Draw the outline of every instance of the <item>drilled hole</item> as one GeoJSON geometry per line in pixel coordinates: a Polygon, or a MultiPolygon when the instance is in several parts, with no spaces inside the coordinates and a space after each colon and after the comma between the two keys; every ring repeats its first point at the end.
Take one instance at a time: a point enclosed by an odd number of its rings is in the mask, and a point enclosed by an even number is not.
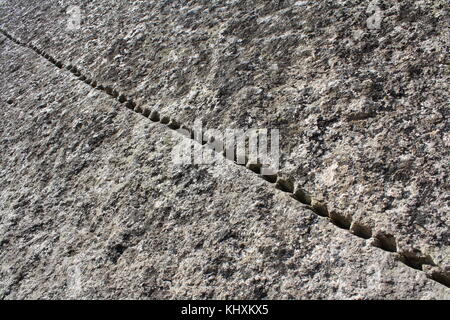
{"type": "Polygon", "coordinates": [[[158,112],[155,110],[153,110],[150,115],[149,118],[151,121],[158,122],[160,120],[160,116],[158,112]]]}
{"type": "Polygon", "coordinates": [[[434,271],[431,276],[432,279],[446,286],[446,287],[450,287],[450,274],[447,272],[438,271],[434,271]]]}
{"type": "Polygon", "coordinates": [[[247,169],[248,169],[258,174],[262,173],[261,172],[262,164],[258,163],[252,163],[250,162],[246,164],[247,169]]]}
{"type": "Polygon", "coordinates": [[[160,120],[161,123],[164,124],[168,124],[170,122],[170,118],[167,116],[162,116],[160,120]]]}
{"type": "Polygon", "coordinates": [[[132,102],[134,101],[128,101],[125,103],[125,107],[129,109],[134,111],[135,107],[136,107],[134,103],[132,102]]]}
{"type": "Polygon", "coordinates": [[[331,222],[338,227],[347,230],[349,230],[351,225],[351,222],[349,218],[337,212],[332,212],[329,214],[331,222]]]}
{"type": "Polygon", "coordinates": [[[123,103],[127,100],[125,96],[126,95],[121,94],[120,96],[119,94],[118,101],[122,103],[123,103]]]}
{"type": "Polygon", "coordinates": [[[105,91],[108,95],[112,95],[113,91],[113,88],[109,86],[105,86],[104,91],[105,89],[105,91]]]}
{"type": "Polygon", "coordinates": [[[134,111],[137,113],[141,113],[142,115],[143,111],[143,110],[141,106],[135,106],[134,111]]]}
{"type": "Polygon", "coordinates": [[[328,213],[327,205],[324,203],[319,201],[315,201],[311,200],[313,210],[317,215],[325,217],[329,217],[329,211],[328,213]]]}
{"type": "Polygon", "coordinates": [[[275,187],[280,190],[284,192],[293,193],[294,191],[294,184],[290,179],[282,178],[279,177],[276,182],[276,183],[275,187]]]}
{"type": "Polygon", "coordinates": [[[417,270],[423,271],[423,263],[419,263],[421,262],[416,260],[408,257],[402,256],[399,257],[400,261],[406,265],[417,270]]]}
{"type": "Polygon", "coordinates": [[[151,113],[151,109],[147,107],[144,107],[143,110],[142,114],[144,115],[142,116],[149,117],[150,113],[151,113]]]}
{"type": "Polygon", "coordinates": [[[277,174],[266,175],[262,174],[261,177],[265,180],[271,183],[276,183],[277,179],[277,174]]]}
{"type": "Polygon", "coordinates": [[[384,233],[380,233],[376,235],[375,236],[374,246],[378,247],[386,251],[392,252],[396,252],[397,250],[396,241],[394,236],[389,234],[384,233]]]}
{"type": "Polygon", "coordinates": [[[420,250],[416,249],[411,249],[414,251],[405,251],[399,252],[399,256],[400,260],[401,261],[408,266],[415,269],[419,270],[423,270],[423,265],[435,266],[435,264],[433,260],[430,255],[426,255],[421,252],[420,250]]]}
{"type": "Polygon", "coordinates": [[[294,199],[295,199],[302,203],[302,204],[311,205],[312,200],[310,194],[306,191],[299,187],[298,186],[295,190],[293,195],[294,199]]]}
{"type": "Polygon", "coordinates": [[[176,120],[172,119],[171,120],[168,125],[168,127],[174,130],[176,130],[180,128],[180,125],[176,120]]]}
{"type": "Polygon", "coordinates": [[[355,222],[351,225],[350,229],[353,234],[359,237],[366,239],[370,239],[372,236],[372,232],[371,228],[368,227],[355,222]]]}

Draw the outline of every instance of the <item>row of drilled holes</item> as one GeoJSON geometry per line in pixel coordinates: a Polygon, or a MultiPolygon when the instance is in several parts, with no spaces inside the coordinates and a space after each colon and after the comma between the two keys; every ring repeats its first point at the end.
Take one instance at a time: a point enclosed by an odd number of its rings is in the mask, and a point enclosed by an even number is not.
{"type": "MultiPolygon", "coordinates": [[[[235,155],[234,159],[229,159],[240,165],[244,166],[268,182],[275,184],[275,188],[287,193],[296,200],[306,205],[316,214],[323,217],[329,218],[332,223],[340,228],[348,230],[353,234],[364,239],[369,239],[373,238],[372,244],[387,252],[394,252],[398,253],[400,261],[412,268],[423,271],[423,265],[436,266],[430,256],[422,254],[419,250],[415,249],[414,252],[398,252],[396,240],[393,235],[383,232],[379,232],[375,234],[371,228],[356,222],[352,222],[350,217],[334,211],[329,212],[325,203],[318,201],[306,191],[298,187],[288,178],[278,176],[278,174],[266,175],[261,174],[262,164],[250,162],[246,156],[244,163],[238,163],[235,155]]],[[[124,104],[127,108],[144,116],[155,122],[159,122],[174,130],[183,129],[178,132],[188,132],[187,137],[194,140],[194,137],[199,137],[195,131],[187,126],[179,124],[176,120],[166,116],[160,116],[159,112],[146,107],[142,107],[138,105],[131,99],[111,86],[104,86],[89,78],[82,74],[80,70],[76,67],[68,64],[65,68],[82,81],[93,88],[104,92],[124,104]]],[[[31,44],[26,44],[12,37],[3,30],[0,30],[7,38],[20,45],[30,48],[53,64],[63,70],[64,64],[37,47],[31,44]]],[[[450,288],[450,276],[448,272],[435,270],[428,277],[450,288]]],[[[201,138],[202,145],[208,144],[209,139],[201,138]]],[[[224,152],[223,156],[228,156],[224,152]]],[[[230,153],[236,155],[236,152],[230,153]]]]}

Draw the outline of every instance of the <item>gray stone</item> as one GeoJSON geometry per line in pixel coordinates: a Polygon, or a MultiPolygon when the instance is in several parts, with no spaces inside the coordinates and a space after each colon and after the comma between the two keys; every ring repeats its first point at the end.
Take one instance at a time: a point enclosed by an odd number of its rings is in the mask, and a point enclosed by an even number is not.
{"type": "Polygon", "coordinates": [[[1,104],[0,131],[1,146],[0,171],[0,298],[153,298],[392,299],[448,299],[450,258],[449,235],[449,98],[447,1],[384,2],[379,6],[383,17],[380,29],[367,28],[369,1],[294,1],[272,2],[248,1],[168,2],[90,1],[82,4],[83,25],[75,32],[66,29],[66,9],[53,1],[4,0],[0,5],[0,27],[7,32],[0,40],[1,94],[15,103],[1,104]],[[110,96],[119,97],[119,91],[156,108],[149,116],[153,121],[158,114],[188,126],[200,118],[207,128],[276,128],[280,130],[281,156],[278,190],[253,172],[230,161],[210,166],[175,166],[171,161],[171,150],[185,137],[126,108],[110,96]],[[84,85],[74,76],[86,77],[85,70],[98,82],[96,89],[84,85]],[[66,72],[41,57],[72,67],[66,72]],[[36,51],[24,47],[33,41],[36,51]]]}

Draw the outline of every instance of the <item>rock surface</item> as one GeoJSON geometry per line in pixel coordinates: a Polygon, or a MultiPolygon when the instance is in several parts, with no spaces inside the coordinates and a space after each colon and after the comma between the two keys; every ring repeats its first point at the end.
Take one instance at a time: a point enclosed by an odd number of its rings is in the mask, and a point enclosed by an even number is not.
{"type": "MultiPolygon", "coordinates": [[[[0,27],[19,40],[35,45],[64,63],[76,65],[84,75],[106,85],[114,86],[141,105],[148,105],[185,124],[201,118],[208,128],[278,128],[281,132],[281,172],[327,203],[328,209],[381,234],[395,235],[395,252],[418,249],[445,273],[449,267],[449,134],[448,11],[445,1],[417,1],[412,4],[380,2],[383,18],[380,30],[367,30],[367,1],[302,1],[298,2],[200,1],[158,1],[147,4],[124,1],[91,1],[82,5],[82,29],[68,32],[66,6],[57,1],[4,1],[0,3],[0,27]]],[[[1,82],[0,237],[0,296],[6,298],[352,298],[356,299],[387,298],[415,299],[449,298],[448,289],[398,261],[398,255],[387,253],[337,227],[244,168],[234,164],[177,166],[171,162],[171,149],[184,137],[127,109],[107,95],[77,80],[71,73],[59,69],[34,52],[0,36],[1,82]]]]}

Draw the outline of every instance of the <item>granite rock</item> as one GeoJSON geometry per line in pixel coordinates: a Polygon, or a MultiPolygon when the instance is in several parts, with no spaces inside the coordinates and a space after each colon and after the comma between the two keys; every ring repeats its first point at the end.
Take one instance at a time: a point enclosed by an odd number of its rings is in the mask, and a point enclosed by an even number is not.
{"type": "Polygon", "coordinates": [[[382,18],[380,29],[368,29],[369,1],[157,1],[148,3],[121,1],[41,1],[37,3],[17,0],[0,2],[0,27],[17,40],[34,46],[50,56],[45,58],[1,35],[1,147],[0,172],[1,200],[0,234],[1,252],[0,295],[4,298],[352,298],[359,299],[382,298],[448,298],[448,288],[428,278],[436,266],[444,276],[449,273],[449,135],[448,10],[446,1],[377,2],[382,18]],[[245,168],[229,162],[212,165],[173,165],[170,152],[183,137],[164,125],[154,123],[49,61],[54,57],[55,61],[76,66],[82,77],[119,91],[140,106],[147,105],[179,123],[190,124],[200,118],[207,128],[278,128],[281,135],[281,174],[327,205],[328,216],[350,226],[368,227],[371,235],[385,240],[384,251],[334,225],[245,168]],[[399,255],[387,251],[423,256],[430,261],[422,273],[399,262],[399,255]],[[82,22],[80,30],[67,30],[67,6],[71,4],[81,6],[82,22]]]}

